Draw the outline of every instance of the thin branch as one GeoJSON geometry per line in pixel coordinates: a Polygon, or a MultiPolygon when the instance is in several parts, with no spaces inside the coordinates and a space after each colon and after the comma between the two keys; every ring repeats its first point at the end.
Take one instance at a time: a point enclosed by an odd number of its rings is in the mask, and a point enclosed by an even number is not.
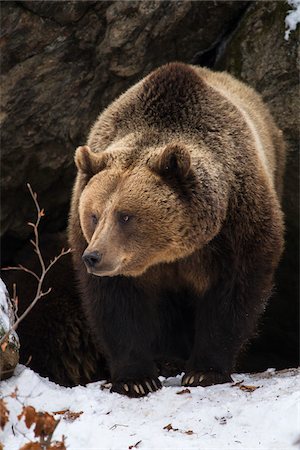
{"type": "Polygon", "coordinates": [[[40,298],[41,298],[49,294],[51,290],[51,288],[44,292],[42,292],[42,287],[45,276],[51,267],[63,256],[67,254],[72,250],[69,249],[65,251],[63,251],[47,266],[41,276],[38,280],[38,285],[35,298],[33,300],[27,308],[23,313],[16,321],[13,325],[7,332],[0,340],[0,347],[12,332],[16,330],[21,321],[26,317],[36,304],[40,298]]]}
{"type": "Polygon", "coordinates": [[[18,301],[17,290],[16,283],[13,283],[13,304],[14,320],[17,320],[18,316],[18,301]]]}
{"type": "Polygon", "coordinates": [[[48,266],[45,270],[45,274],[49,271],[54,264],[63,256],[71,252],[71,250],[70,248],[66,250],[62,249],[61,253],[59,255],[55,256],[53,260],[51,260],[48,266]]]}
{"type": "MultiPolygon", "coordinates": [[[[33,227],[35,239],[30,241],[34,248],[35,253],[37,253],[41,268],[41,274],[40,276],[31,270],[21,265],[14,267],[7,267],[2,270],[21,270],[34,276],[38,282],[35,296],[33,300],[27,308],[0,340],[0,346],[4,343],[12,332],[16,330],[21,321],[26,317],[36,304],[39,300],[41,298],[49,294],[51,290],[51,287],[43,293],[43,283],[47,274],[54,264],[62,257],[71,252],[71,249],[62,249],[59,255],[55,256],[54,259],[49,262],[48,266],[46,266],[39,246],[39,239],[38,228],[41,219],[45,214],[43,209],[40,209],[37,198],[37,194],[32,191],[30,184],[26,184],[29,190],[32,198],[35,204],[37,212],[37,218],[35,224],[30,222],[29,225],[33,227]]],[[[17,303],[16,289],[14,287],[14,295],[13,300],[17,303]]]]}
{"type": "Polygon", "coordinates": [[[37,200],[37,194],[33,192],[33,191],[30,184],[28,183],[27,182],[27,186],[30,192],[32,198],[35,204],[37,212],[37,219],[35,223],[36,224],[33,224],[35,238],[34,245],[37,254],[43,271],[45,270],[45,266],[43,258],[39,248],[39,242],[38,227],[40,223],[41,217],[45,216],[44,215],[44,210],[41,210],[37,200]]]}
{"type": "Polygon", "coordinates": [[[32,275],[33,276],[39,281],[39,278],[37,274],[31,270],[27,268],[20,264],[17,266],[10,266],[0,269],[5,271],[10,270],[16,270],[23,271],[32,275]]]}

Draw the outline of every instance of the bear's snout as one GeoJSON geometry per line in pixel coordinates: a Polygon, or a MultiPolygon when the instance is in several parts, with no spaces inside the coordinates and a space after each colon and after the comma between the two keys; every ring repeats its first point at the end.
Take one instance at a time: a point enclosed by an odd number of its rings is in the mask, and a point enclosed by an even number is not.
{"type": "Polygon", "coordinates": [[[98,251],[88,252],[85,251],[82,256],[82,258],[87,268],[88,269],[92,269],[100,262],[102,258],[102,253],[101,255],[98,251]]]}
{"type": "Polygon", "coordinates": [[[101,253],[99,251],[86,249],[82,255],[82,259],[86,267],[87,272],[96,276],[114,276],[119,274],[119,271],[122,264],[120,263],[119,258],[113,259],[111,254],[107,255],[109,254],[105,251],[101,253]]]}

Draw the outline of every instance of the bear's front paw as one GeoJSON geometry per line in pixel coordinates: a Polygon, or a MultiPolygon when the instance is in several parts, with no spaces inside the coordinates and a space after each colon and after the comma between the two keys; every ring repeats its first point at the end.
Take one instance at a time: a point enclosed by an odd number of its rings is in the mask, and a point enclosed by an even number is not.
{"type": "Polygon", "coordinates": [[[233,381],[230,375],[224,374],[217,372],[212,371],[206,372],[199,372],[193,371],[189,372],[183,376],[181,385],[193,387],[200,386],[204,387],[212,385],[225,383],[233,381]]]}
{"type": "Polygon", "coordinates": [[[115,392],[129,397],[136,398],[145,396],[151,392],[154,392],[158,390],[162,387],[161,383],[158,378],[147,378],[142,380],[128,381],[121,381],[112,383],[111,392],[115,392]]]}

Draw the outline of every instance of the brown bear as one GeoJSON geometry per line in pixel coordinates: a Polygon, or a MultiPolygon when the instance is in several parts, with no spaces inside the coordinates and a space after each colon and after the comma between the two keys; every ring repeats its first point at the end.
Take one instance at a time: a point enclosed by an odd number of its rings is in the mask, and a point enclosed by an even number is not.
{"type": "Polygon", "coordinates": [[[276,126],[258,94],[226,73],[215,73],[207,69],[178,63],[170,63],[154,71],[118,98],[101,114],[90,132],[87,145],[77,149],[75,157],[78,173],[74,189],[69,224],[69,241],[73,251],[73,262],[79,283],[84,309],[98,349],[107,358],[113,391],[133,397],[143,396],[160,388],[156,359],[183,361],[185,374],[182,379],[183,386],[205,386],[229,381],[238,354],[254,331],[272,290],[273,276],[283,249],[283,218],[279,201],[281,195],[285,156],[285,149],[281,131],[276,126]]]}

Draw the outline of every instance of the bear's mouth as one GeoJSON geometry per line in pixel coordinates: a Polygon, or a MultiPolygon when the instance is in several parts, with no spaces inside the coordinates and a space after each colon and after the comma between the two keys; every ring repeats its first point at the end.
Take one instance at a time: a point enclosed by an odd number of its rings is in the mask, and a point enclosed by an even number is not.
{"type": "Polygon", "coordinates": [[[107,276],[111,277],[115,276],[120,275],[120,266],[119,264],[116,268],[106,267],[100,268],[102,269],[92,268],[87,268],[87,272],[92,275],[99,277],[103,277],[107,276]]]}

